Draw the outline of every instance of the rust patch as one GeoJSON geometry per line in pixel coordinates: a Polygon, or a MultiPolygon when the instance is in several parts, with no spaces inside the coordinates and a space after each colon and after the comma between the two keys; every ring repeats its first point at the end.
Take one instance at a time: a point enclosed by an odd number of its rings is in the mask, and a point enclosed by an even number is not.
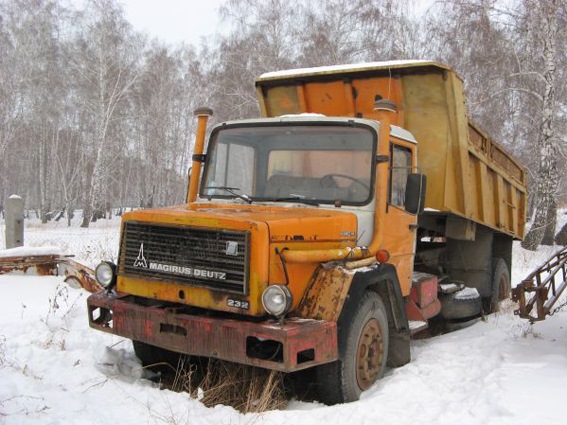
{"type": "Polygon", "coordinates": [[[79,286],[90,292],[97,292],[103,288],[95,280],[93,270],[64,256],[50,254],[52,255],[20,256],[0,258],[0,274],[19,272],[26,274],[33,274],[43,276],[65,276],[65,281],[72,286],[79,286]]]}
{"type": "Polygon", "coordinates": [[[15,272],[30,273],[38,275],[57,275],[57,260],[61,257],[58,255],[38,255],[34,256],[20,256],[0,258],[0,274],[5,274],[15,272]]]}
{"type": "Polygon", "coordinates": [[[78,280],[82,288],[92,293],[97,292],[103,289],[98,283],[95,278],[94,271],[88,267],[70,259],[62,257],[58,263],[59,267],[59,275],[65,276],[65,281],[70,283],[74,280],[78,280]]]}
{"type": "Polygon", "coordinates": [[[302,301],[298,311],[300,317],[308,318],[318,320],[333,321],[337,321],[345,301],[355,273],[348,271],[341,267],[336,267],[329,269],[320,266],[315,273],[309,288],[302,301]]]}
{"type": "Polygon", "coordinates": [[[102,292],[90,295],[87,300],[90,326],[95,329],[134,340],[143,342],[177,352],[186,354],[219,359],[286,372],[291,372],[334,361],[338,358],[338,348],[336,323],[294,318],[286,319],[284,323],[270,319],[260,322],[245,321],[227,317],[213,317],[201,316],[165,308],[141,306],[125,298],[121,298],[102,292]]]}

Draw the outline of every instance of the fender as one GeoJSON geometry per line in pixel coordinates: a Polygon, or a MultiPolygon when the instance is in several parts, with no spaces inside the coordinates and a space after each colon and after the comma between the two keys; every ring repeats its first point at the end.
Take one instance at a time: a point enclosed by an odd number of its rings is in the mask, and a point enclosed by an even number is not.
{"type": "Polygon", "coordinates": [[[357,306],[359,300],[365,291],[370,290],[376,291],[381,297],[386,307],[388,314],[388,319],[392,328],[397,332],[409,332],[409,325],[405,309],[405,303],[402,295],[396,270],[394,266],[390,264],[377,264],[373,270],[356,273],[352,282],[346,301],[339,317],[339,323],[347,317],[350,317],[357,306]]]}
{"type": "Polygon", "coordinates": [[[341,330],[353,314],[364,292],[370,290],[377,292],[380,296],[385,306],[389,324],[389,344],[388,367],[398,367],[410,362],[410,330],[405,308],[405,303],[400,288],[397,272],[394,266],[390,264],[378,264],[373,270],[356,273],[338,321],[339,354],[341,358],[344,354],[341,349],[345,346],[344,340],[345,336],[341,330]]]}
{"type": "Polygon", "coordinates": [[[377,264],[370,267],[365,267],[363,271],[355,269],[349,270],[340,266],[328,267],[320,266],[313,275],[312,281],[301,302],[297,312],[300,317],[318,320],[336,321],[338,326],[339,355],[344,357],[345,335],[341,330],[353,315],[364,292],[370,290],[377,292],[381,297],[385,305],[389,324],[389,340],[390,348],[388,356],[388,366],[397,367],[410,362],[410,333],[408,321],[405,309],[405,303],[402,295],[396,270],[392,264],[377,264]]]}
{"type": "Polygon", "coordinates": [[[327,265],[321,265],[316,270],[312,278],[307,291],[306,290],[297,311],[298,317],[305,318],[337,322],[352,285],[356,272],[355,270],[349,270],[339,265],[334,265],[330,267],[327,265]]]}

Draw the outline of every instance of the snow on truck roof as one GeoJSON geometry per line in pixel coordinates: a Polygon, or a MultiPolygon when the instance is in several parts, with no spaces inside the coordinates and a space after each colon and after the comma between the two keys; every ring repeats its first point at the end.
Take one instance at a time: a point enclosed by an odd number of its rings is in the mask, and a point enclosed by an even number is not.
{"type": "Polygon", "coordinates": [[[365,63],[337,65],[307,68],[302,68],[270,72],[262,74],[256,81],[259,82],[297,77],[303,77],[321,75],[348,73],[364,71],[415,68],[432,67],[447,70],[452,69],[443,64],[429,60],[397,60],[395,61],[369,62],[365,63]]]}

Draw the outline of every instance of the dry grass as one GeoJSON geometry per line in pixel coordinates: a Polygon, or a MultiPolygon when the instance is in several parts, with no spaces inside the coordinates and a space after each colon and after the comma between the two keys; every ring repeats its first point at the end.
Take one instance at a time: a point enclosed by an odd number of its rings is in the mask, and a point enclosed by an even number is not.
{"type": "Polygon", "coordinates": [[[189,362],[187,358],[181,357],[171,388],[176,391],[185,391],[198,398],[206,407],[212,407],[219,404],[231,406],[243,413],[260,412],[282,408],[288,405],[284,387],[284,373],[213,359],[209,360],[205,371],[189,362]]]}

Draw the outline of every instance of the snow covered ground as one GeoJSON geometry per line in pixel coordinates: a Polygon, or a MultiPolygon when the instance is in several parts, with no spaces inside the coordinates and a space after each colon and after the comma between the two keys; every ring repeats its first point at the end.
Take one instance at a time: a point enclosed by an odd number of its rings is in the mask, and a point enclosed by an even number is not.
{"type": "MultiPolygon", "coordinates": [[[[86,292],[68,287],[61,278],[12,275],[0,277],[0,424],[12,425],[41,424],[212,424],[314,424],[427,424],[556,425],[565,423],[564,401],[567,390],[567,308],[533,326],[513,315],[514,304],[510,302],[504,304],[501,312],[464,330],[412,343],[412,362],[404,367],[390,371],[356,403],[328,407],[317,403],[291,402],[286,410],[244,415],[227,406],[208,408],[187,394],[158,389],[155,384],[142,378],[142,370],[129,341],[89,329],[86,311],[86,292]]],[[[102,222],[89,230],[52,225],[26,240],[50,245],[65,244],[62,251],[79,252],[78,259],[93,264],[101,259],[115,256],[118,240],[118,222],[102,222]]],[[[515,246],[513,281],[517,282],[533,268],[545,260],[552,249],[546,248],[534,254],[515,246]]]]}

